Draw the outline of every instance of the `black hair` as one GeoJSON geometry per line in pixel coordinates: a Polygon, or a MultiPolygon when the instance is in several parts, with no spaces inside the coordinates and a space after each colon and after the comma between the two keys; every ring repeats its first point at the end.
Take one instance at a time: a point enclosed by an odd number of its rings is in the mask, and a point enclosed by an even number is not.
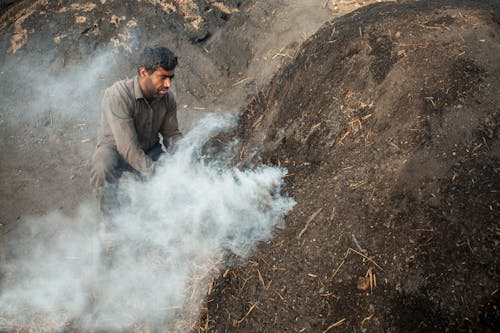
{"type": "Polygon", "coordinates": [[[148,71],[149,75],[160,67],[168,71],[175,69],[178,63],[177,58],[171,50],[165,47],[146,47],[142,52],[138,61],[138,72],[142,66],[148,71]]]}

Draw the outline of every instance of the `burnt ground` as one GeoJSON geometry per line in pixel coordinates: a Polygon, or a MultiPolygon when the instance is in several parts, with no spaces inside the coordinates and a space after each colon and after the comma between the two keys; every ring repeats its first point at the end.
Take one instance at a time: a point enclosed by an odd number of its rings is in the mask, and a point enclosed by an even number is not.
{"type": "MultiPolygon", "coordinates": [[[[310,38],[291,36],[278,48],[259,48],[256,40],[275,30],[286,32],[286,26],[275,26],[291,2],[227,1],[228,8],[239,9],[229,14],[208,9],[202,15],[206,27],[193,29],[178,12],[167,14],[153,4],[140,7],[110,1],[88,14],[88,22],[98,22],[72,31],[74,12],[64,19],[53,4],[27,0],[12,6],[2,15],[12,22],[0,28],[8,33],[1,39],[2,59],[2,98],[2,154],[1,177],[3,239],[14,239],[16,224],[25,214],[39,214],[57,207],[69,213],[78,201],[91,197],[85,167],[93,142],[95,114],[58,114],[57,108],[43,109],[32,117],[19,114],[18,101],[25,96],[17,76],[8,74],[14,68],[33,63],[32,53],[49,54],[36,61],[39,66],[63,73],[104,47],[120,24],[107,23],[101,17],[126,16],[122,29],[133,16],[142,38],[118,41],[117,65],[124,66],[128,59],[126,48],[141,48],[145,38],[174,44],[187,60],[179,69],[178,95],[187,103],[186,114],[195,119],[197,108],[211,111],[241,106],[242,112],[236,135],[241,139],[241,162],[250,166],[259,161],[288,168],[285,191],[298,202],[282,229],[276,231],[273,239],[260,245],[249,259],[241,260],[212,280],[196,331],[221,332],[494,332],[499,323],[498,299],[499,277],[498,125],[500,78],[500,19],[498,3],[469,1],[423,1],[375,4],[328,21],[310,38]],[[27,42],[14,53],[9,49],[21,8],[34,9],[34,15],[45,15],[47,24],[37,40],[39,17],[26,16],[21,23],[29,31],[27,42]],[[42,36],[50,32],[55,37],[59,26],[74,32],[56,48],[42,36]],[[156,27],[167,25],[169,33],[149,37],[156,27]],[[271,81],[260,73],[277,73],[271,81]]],[[[115,78],[111,74],[96,84],[104,87],[115,78]]]]}

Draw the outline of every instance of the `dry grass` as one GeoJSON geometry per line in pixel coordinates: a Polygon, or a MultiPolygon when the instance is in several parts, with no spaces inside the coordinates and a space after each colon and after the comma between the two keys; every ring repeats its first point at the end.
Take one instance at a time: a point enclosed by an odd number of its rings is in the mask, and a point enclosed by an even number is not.
{"type": "Polygon", "coordinates": [[[228,15],[234,12],[238,12],[238,9],[232,9],[228,7],[228,6],[221,2],[213,2],[211,5],[217,8],[222,12],[228,15]]]}
{"type": "MultiPolygon", "coordinates": [[[[324,8],[328,7],[333,13],[340,14],[345,14],[353,11],[364,6],[380,2],[392,1],[390,0],[325,0],[322,6],[324,8]]],[[[394,1],[396,0],[391,0],[394,1]]]]}
{"type": "Polygon", "coordinates": [[[147,0],[149,3],[160,6],[164,11],[169,12],[177,12],[181,14],[184,20],[184,25],[188,28],[198,30],[203,22],[203,18],[201,17],[199,8],[197,4],[191,0],[172,0],[168,1],[156,0],[147,0]]]}

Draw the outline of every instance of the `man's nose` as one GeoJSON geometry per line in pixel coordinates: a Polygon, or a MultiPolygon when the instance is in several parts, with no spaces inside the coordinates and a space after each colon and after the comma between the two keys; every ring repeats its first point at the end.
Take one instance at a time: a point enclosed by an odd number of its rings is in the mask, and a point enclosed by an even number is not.
{"type": "Polygon", "coordinates": [[[170,78],[166,78],[164,81],[164,87],[169,88],[170,88],[172,84],[172,80],[170,78]]]}

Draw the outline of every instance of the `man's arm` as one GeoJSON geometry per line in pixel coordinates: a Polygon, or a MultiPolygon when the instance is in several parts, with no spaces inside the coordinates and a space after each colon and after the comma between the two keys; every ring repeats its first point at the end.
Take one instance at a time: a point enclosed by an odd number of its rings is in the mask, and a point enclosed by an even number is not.
{"type": "Polygon", "coordinates": [[[170,92],[166,100],[166,104],[167,110],[164,120],[160,129],[160,132],[163,137],[164,146],[168,148],[168,146],[174,145],[181,137],[182,139],[182,134],[178,128],[177,113],[177,105],[175,99],[170,92]]]}
{"type": "Polygon", "coordinates": [[[139,146],[133,118],[132,117],[132,106],[127,104],[126,100],[121,96],[113,92],[106,91],[103,100],[102,105],[104,114],[110,127],[119,153],[133,168],[142,173],[148,174],[153,172],[153,162],[139,146]]]}

